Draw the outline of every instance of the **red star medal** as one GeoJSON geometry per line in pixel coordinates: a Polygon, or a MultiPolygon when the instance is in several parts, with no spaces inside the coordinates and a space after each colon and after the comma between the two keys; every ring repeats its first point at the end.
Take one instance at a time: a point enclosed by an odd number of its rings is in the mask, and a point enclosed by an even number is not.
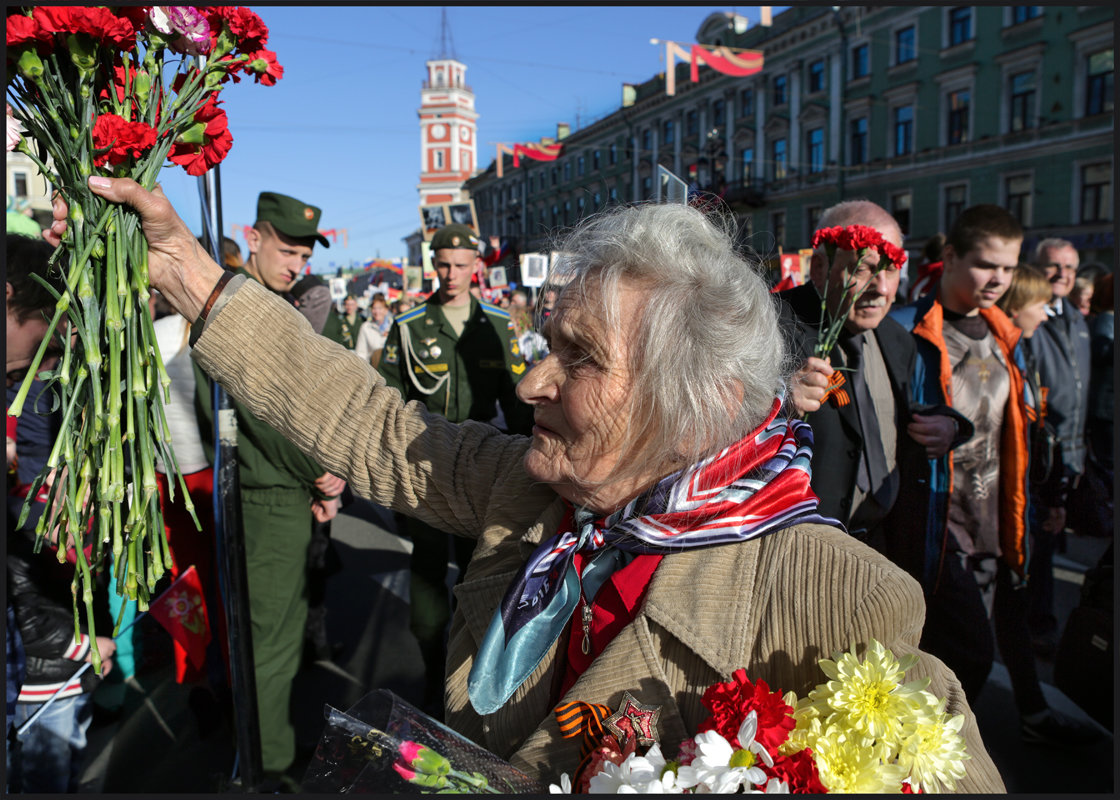
{"type": "Polygon", "coordinates": [[[640,746],[651,746],[657,742],[657,724],[660,711],[660,705],[642,705],[629,692],[625,692],[619,709],[604,721],[604,727],[616,736],[620,743],[624,744],[628,738],[636,737],[640,746]]]}

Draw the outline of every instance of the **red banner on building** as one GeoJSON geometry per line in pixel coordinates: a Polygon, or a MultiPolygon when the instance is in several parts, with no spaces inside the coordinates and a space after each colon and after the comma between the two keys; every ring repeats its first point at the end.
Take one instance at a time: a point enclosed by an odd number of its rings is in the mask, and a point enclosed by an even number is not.
{"type": "MultiPolygon", "coordinates": [[[[666,40],[666,73],[666,91],[668,95],[675,95],[676,59],[688,60],[691,66],[690,77],[692,82],[699,82],[699,65],[702,63],[723,74],[739,77],[751,75],[763,70],[764,58],[762,51],[722,47],[707,47],[697,44],[691,44],[688,51],[680,44],[666,40]]],[[[659,44],[661,40],[651,40],[659,44]]]]}
{"type": "Polygon", "coordinates": [[[503,153],[512,155],[514,168],[520,167],[520,160],[522,156],[538,161],[552,161],[557,159],[563,150],[563,143],[557,143],[553,144],[535,143],[513,144],[512,149],[507,145],[499,143],[497,147],[497,154],[496,165],[498,178],[503,176],[503,162],[502,157],[503,153]]]}

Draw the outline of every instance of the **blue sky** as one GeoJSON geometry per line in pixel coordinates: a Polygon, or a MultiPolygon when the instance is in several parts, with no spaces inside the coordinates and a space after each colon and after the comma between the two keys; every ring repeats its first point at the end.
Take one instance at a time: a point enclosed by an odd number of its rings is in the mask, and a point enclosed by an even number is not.
{"type": "MultiPolygon", "coordinates": [[[[402,238],[417,228],[420,139],[417,113],[426,61],[439,55],[441,6],[253,6],[270,28],[269,46],[285,69],[284,78],[271,88],[247,80],[226,87],[221,96],[234,140],[233,148],[220,167],[225,234],[245,243],[230,227],[254,222],[257,193],[266,190],[292,195],[324,209],[320,227],[341,232],[328,250],[317,247],[312,262],[314,272],[326,272],[374,257],[393,258],[407,254],[402,238]],[[347,229],[348,246],[343,246],[341,229],[347,229]]],[[[584,7],[562,6],[521,7],[447,6],[453,53],[467,66],[466,80],[475,93],[478,114],[479,165],[484,169],[494,158],[496,144],[532,141],[555,133],[556,122],[569,122],[574,130],[610,113],[620,105],[622,83],[641,83],[664,69],[664,47],[650,44],[650,38],[690,43],[705,18],[714,11],[735,11],[757,24],[757,7],[667,6],[584,7]]],[[[164,170],[161,181],[173,204],[195,232],[201,232],[197,181],[178,168],[164,170]]]]}

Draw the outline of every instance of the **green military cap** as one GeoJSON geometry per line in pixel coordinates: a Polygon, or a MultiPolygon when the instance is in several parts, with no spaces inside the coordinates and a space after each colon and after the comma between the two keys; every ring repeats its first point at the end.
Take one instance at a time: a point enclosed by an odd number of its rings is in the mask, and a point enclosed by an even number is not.
{"type": "Polygon", "coordinates": [[[480,241],[468,226],[461,224],[451,224],[441,228],[434,234],[430,244],[430,250],[434,252],[442,249],[468,249],[478,251],[480,241]]]}
{"type": "Polygon", "coordinates": [[[329,240],[318,232],[318,225],[322,209],[307,204],[295,198],[274,192],[261,192],[258,198],[257,213],[257,221],[267,221],[279,232],[294,238],[314,238],[325,247],[330,247],[329,240]]]}

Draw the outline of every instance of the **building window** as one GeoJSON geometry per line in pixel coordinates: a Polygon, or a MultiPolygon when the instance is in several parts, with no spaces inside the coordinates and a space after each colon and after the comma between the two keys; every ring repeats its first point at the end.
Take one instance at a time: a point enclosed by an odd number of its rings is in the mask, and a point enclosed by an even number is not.
{"type": "Polygon", "coordinates": [[[1035,71],[1032,70],[1011,75],[1009,88],[1010,102],[1009,129],[1013,132],[1028,129],[1034,126],[1035,87],[1036,75],[1035,71]]]}
{"type": "Polygon", "coordinates": [[[12,173],[13,183],[14,195],[21,198],[29,196],[29,188],[28,173],[20,171],[16,171],[12,173]]]}
{"type": "Polygon", "coordinates": [[[957,7],[949,10],[949,47],[964,43],[972,38],[971,25],[972,11],[971,7],[957,7]]]}
{"type": "Polygon", "coordinates": [[[1088,56],[1088,73],[1086,91],[1086,115],[1091,115],[1113,111],[1113,49],[1109,48],[1088,56]]]}
{"type": "Polygon", "coordinates": [[[618,195],[616,187],[610,187],[608,195],[610,204],[618,204],[618,195]]]}
{"type": "Polygon", "coordinates": [[[893,155],[897,156],[906,155],[912,152],[913,144],[913,105],[904,105],[894,109],[894,148],[893,155]]]}
{"type": "Polygon", "coordinates": [[[960,144],[968,141],[970,94],[969,90],[959,90],[949,93],[947,97],[948,117],[947,140],[949,144],[960,144]]]}
{"type": "Polygon", "coordinates": [[[753,147],[742,148],[741,154],[742,178],[744,184],[750,184],[754,177],[754,154],[753,147]]]}
{"type": "Polygon", "coordinates": [[[901,64],[913,61],[916,57],[916,44],[915,27],[912,25],[895,31],[895,38],[896,55],[895,64],[901,64]]]}
{"type": "Polygon", "coordinates": [[[1081,223],[1104,222],[1112,219],[1112,207],[1111,203],[1112,193],[1111,166],[1107,163],[1097,163],[1081,167],[1081,223]]]}
{"type": "Polygon", "coordinates": [[[772,102],[775,107],[787,104],[787,79],[785,75],[778,75],[773,78],[772,89],[772,102]]]}
{"type": "Polygon", "coordinates": [[[610,165],[614,165],[617,164],[617,144],[611,143],[609,150],[608,160],[610,165]]]}
{"type": "Polygon", "coordinates": [[[652,199],[652,180],[651,176],[644,176],[641,180],[642,199],[645,200],[652,199]]]}
{"type": "Polygon", "coordinates": [[[1040,16],[1042,10],[1037,6],[1013,6],[1011,12],[1011,19],[1013,25],[1022,23],[1040,16]]]}
{"type": "Polygon", "coordinates": [[[663,124],[662,131],[663,134],[662,138],[665,145],[674,143],[674,125],[673,120],[666,120],[663,124]]]}
{"type": "Polygon", "coordinates": [[[854,79],[864,77],[869,75],[869,45],[865,43],[853,48],[851,52],[851,78],[854,79]]]}
{"type": "Polygon", "coordinates": [[[645,128],[642,133],[641,146],[643,151],[650,152],[652,149],[652,130],[649,128],[645,128]]]}
{"type": "Polygon", "coordinates": [[[815,128],[807,132],[807,145],[808,165],[810,173],[819,173],[824,171],[824,132],[823,128],[815,128]]]}
{"type": "Polygon", "coordinates": [[[555,227],[555,225],[559,224],[559,215],[558,206],[555,204],[553,204],[552,209],[552,223],[555,227]]]}
{"type": "Polygon", "coordinates": [[[742,90],[740,96],[741,116],[746,117],[750,117],[754,115],[754,96],[752,88],[747,88],[742,90]]]}
{"type": "Polygon", "coordinates": [[[692,136],[698,134],[699,130],[698,112],[695,110],[691,110],[686,113],[686,135],[692,136]]]}
{"type": "Polygon", "coordinates": [[[577,219],[584,217],[585,201],[584,196],[580,196],[577,201],[577,219]]]}
{"type": "Polygon", "coordinates": [[[726,122],[726,106],[725,101],[721,99],[717,99],[712,103],[713,125],[718,126],[723,126],[726,122]]]}
{"type": "Polygon", "coordinates": [[[559,172],[557,167],[552,167],[550,171],[551,186],[557,186],[559,172]]]}
{"type": "Polygon", "coordinates": [[[954,222],[966,206],[967,198],[967,186],[963,184],[950,186],[945,188],[944,195],[944,229],[951,228],[954,222]]]}
{"type": "Polygon", "coordinates": [[[811,231],[816,231],[818,224],[820,218],[823,210],[821,206],[811,206],[807,208],[806,215],[806,221],[807,223],[806,230],[811,231]]]}
{"type": "Polygon", "coordinates": [[[825,87],[825,63],[823,59],[819,59],[810,63],[809,67],[808,84],[808,92],[813,93],[823,91],[825,87]]]}
{"type": "Polygon", "coordinates": [[[1005,178],[1005,208],[1024,226],[1031,226],[1032,202],[1032,177],[1028,175],[1016,175],[1005,178]]]}
{"type": "Polygon", "coordinates": [[[866,116],[850,120],[850,164],[859,165],[867,163],[868,159],[868,120],[866,116]]]}
{"type": "Polygon", "coordinates": [[[908,191],[904,192],[893,193],[890,200],[891,208],[891,214],[899,226],[903,237],[909,235],[912,198],[911,192],[908,191]]]}
{"type": "Polygon", "coordinates": [[[775,211],[771,213],[771,232],[778,247],[783,247],[785,243],[784,239],[785,235],[785,211],[775,211]]]}
{"type": "Polygon", "coordinates": [[[601,205],[601,193],[596,191],[593,195],[592,204],[593,202],[593,211],[597,212],[601,205]]]}
{"type": "Polygon", "coordinates": [[[582,155],[580,155],[577,160],[577,175],[581,177],[585,175],[585,157],[582,155]]]}
{"type": "Polygon", "coordinates": [[[772,145],[773,179],[778,180],[784,179],[787,174],[787,144],[785,138],[778,138],[773,140],[772,145]]]}
{"type": "Polygon", "coordinates": [[[571,224],[571,203],[569,199],[564,202],[564,212],[563,216],[564,220],[564,224],[571,224]]]}
{"type": "Polygon", "coordinates": [[[437,170],[442,170],[444,167],[444,157],[445,159],[444,151],[440,150],[436,150],[434,153],[434,168],[437,170]]]}
{"type": "Polygon", "coordinates": [[[571,161],[567,161],[562,165],[563,173],[563,178],[564,182],[570,181],[572,176],[572,172],[571,168],[572,166],[571,161]]]}

